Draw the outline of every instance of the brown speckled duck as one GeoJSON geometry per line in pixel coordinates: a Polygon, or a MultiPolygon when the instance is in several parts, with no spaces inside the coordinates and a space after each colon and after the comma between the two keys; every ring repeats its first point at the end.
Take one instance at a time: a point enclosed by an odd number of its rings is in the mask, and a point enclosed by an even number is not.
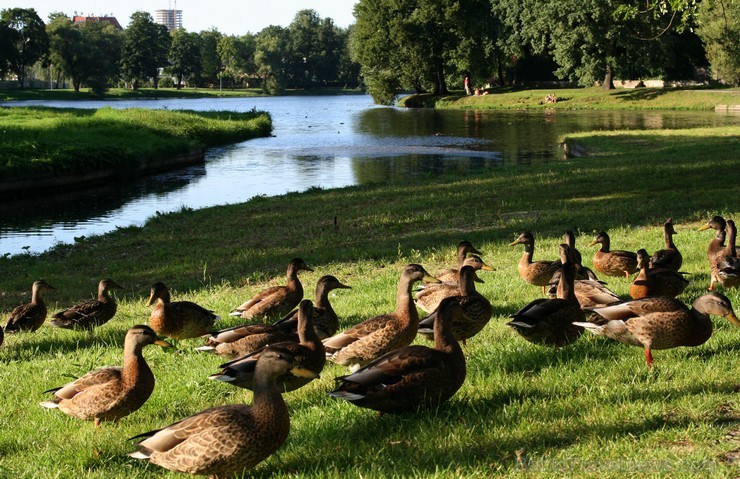
{"type": "MultiPolygon", "coordinates": [[[[290,351],[297,363],[303,368],[315,373],[318,378],[326,362],[326,356],[323,344],[316,333],[313,323],[314,308],[310,300],[302,300],[298,308],[297,321],[298,343],[293,341],[277,343],[273,345],[290,351]]],[[[209,376],[210,379],[223,381],[238,387],[253,389],[254,377],[257,362],[264,349],[260,349],[250,354],[220,366],[223,370],[219,373],[209,376]]],[[[315,377],[298,377],[292,374],[287,374],[277,379],[278,389],[283,392],[289,392],[308,384],[315,377]]]]}
{"type": "Polygon", "coordinates": [[[41,405],[48,408],[57,408],[68,415],[85,420],[94,420],[96,427],[103,421],[117,421],[137,410],[147,401],[154,389],[155,379],[142,354],[143,347],[152,344],[168,347],[169,343],[159,339],[152,329],[144,325],[137,325],[128,330],[125,337],[123,367],[107,367],[91,371],[78,379],[63,386],[45,392],[54,392],[54,400],[42,402],[41,405]]]}
{"type": "MultiPolygon", "coordinates": [[[[442,299],[452,296],[458,296],[462,295],[460,287],[460,273],[458,272],[456,281],[447,281],[425,285],[424,287],[415,293],[415,304],[424,311],[430,314],[436,310],[442,299]]],[[[477,255],[470,255],[464,261],[463,266],[467,266],[471,267],[476,271],[480,270],[491,271],[494,269],[489,266],[477,255]]],[[[474,282],[483,282],[476,276],[474,276],[474,282]]]]}
{"type": "Polygon", "coordinates": [[[66,329],[86,330],[90,330],[106,323],[115,315],[117,308],[117,304],[113,298],[108,294],[111,289],[121,289],[123,288],[110,279],[104,279],[99,282],[97,299],[82,301],[63,311],[56,313],[50,323],[54,326],[66,329]]]}
{"type": "Polygon", "coordinates": [[[303,298],[303,288],[298,276],[299,271],[313,271],[301,258],[295,258],[290,261],[287,270],[287,283],[283,286],[276,286],[265,289],[232,311],[229,316],[238,316],[246,320],[261,318],[274,318],[283,316],[295,308],[303,298]]]}
{"type": "Polygon", "coordinates": [[[420,408],[436,408],[455,394],[463,384],[466,374],[465,357],[451,329],[455,321],[461,321],[465,314],[459,302],[452,298],[447,298],[440,303],[434,324],[434,349],[419,345],[413,345],[394,350],[384,355],[350,375],[337,377],[338,387],[328,395],[338,398],[344,399],[360,407],[376,410],[382,413],[398,413],[416,410],[420,408]]]}
{"type": "Polygon", "coordinates": [[[6,322],[5,330],[9,333],[21,331],[28,331],[33,332],[40,328],[46,319],[47,313],[47,307],[43,300],[43,295],[45,291],[55,290],[55,288],[42,279],[33,283],[31,301],[16,307],[11,313],[6,322]]]}
{"type": "MultiPolygon", "coordinates": [[[[229,358],[235,358],[249,354],[269,344],[286,341],[298,341],[297,318],[298,311],[294,310],[274,324],[267,324],[257,323],[241,325],[215,332],[208,336],[205,345],[195,349],[203,351],[213,351],[222,356],[229,358]]],[[[329,299],[329,293],[335,289],[349,289],[350,286],[345,285],[332,275],[324,275],[317,282],[313,312],[313,324],[318,337],[322,340],[335,334],[338,328],[338,319],[329,299]]]]}
{"type": "Polygon", "coordinates": [[[365,365],[389,351],[408,345],[413,341],[417,333],[419,321],[419,316],[413,301],[411,290],[413,284],[419,281],[435,283],[440,281],[430,275],[420,264],[410,264],[404,267],[398,284],[396,309],[391,313],[374,317],[360,323],[343,332],[324,340],[324,344],[329,360],[335,363],[348,366],[353,370],[365,365]]]}
{"type": "Polygon", "coordinates": [[[574,290],[575,266],[569,259],[569,247],[565,244],[560,244],[560,261],[563,265],[560,284],[557,291],[557,299],[536,299],[515,313],[512,321],[506,323],[525,339],[533,343],[548,346],[559,347],[567,345],[579,338],[583,331],[582,327],[574,326],[574,322],[586,320],[584,314],[576,298],[574,290]]]}
{"type": "Polygon", "coordinates": [[[143,459],[169,470],[201,475],[208,475],[213,478],[227,478],[252,468],[273,454],[286,441],[290,427],[289,412],[276,383],[277,379],[289,373],[299,376],[313,377],[314,373],[300,368],[288,350],[271,346],[263,351],[255,369],[253,405],[231,404],[210,408],[156,431],[149,432],[131,439],[145,437],[138,445],[138,451],[128,455],[137,459],[143,459]]]}
{"type": "Polygon", "coordinates": [[[727,243],[724,250],[724,254],[718,255],[716,265],[711,271],[711,280],[709,289],[713,291],[715,283],[719,283],[726,288],[736,287],[740,286],[740,259],[737,254],[736,241],[737,229],[733,220],[726,220],[726,239],[727,243]]]}
{"type": "MultiPolygon", "coordinates": [[[[714,238],[709,243],[707,251],[707,258],[710,265],[710,269],[715,268],[720,257],[725,256],[726,222],[724,218],[720,216],[714,216],[704,225],[699,228],[699,231],[703,231],[709,229],[714,229],[716,233],[714,238]]],[[[738,256],[737,247],[735,250],[735,255],[738,256]]]]}
{"type": "MultiPolygon", "coordinates": [[[[469,266],[464,266],[460,272],[459,289],[462,294],[450,297],[461,305],[464,314],[456,317],[451,326],[452,332],[458,340],[464,342],[481,331],[489,321],[492,315],[492,307],[490,301],[475,290],[475,270],[469,266]]],[[[439,309],[437,309],[419,323],[419,334],[432,341],[435,337],[434,328],[439,309]]]]}
{"type": "Polygon", "coordinates": [[[553,275],[561,266],[561,260],[549,261],[547,260],[533,261],[533,255],[535,244],[534,235],[530,232],[524,232],[514,241],[509,246],[514,246],[520,244],[524,244],[524,253],[518,264],[518,271],[522,279],[531,284],[542,287],[544,293],[546,287],[549,283],[553,275]]]}
{"type": "Polygon", "coordinates": [[[159,281],[152,286],[147,306],[154,305],[150,317],[149,323],[152,329],[157,333],[168,338],[177,339],[186,339],[201,336],[209,332],[218,318],[213,312],[202,307],[195,303],[188,301],[181,301],[171,302],[170,293],[166,285],[159,281]]]}
{"type": "Polygon", "coordinates": [[[651,296],[659,296],[676,297],[684,291],[689,283],[682,274],[671,269],[663,268],[652,268],[650,262],[651,258],[645,249],[639,249],[637,253],[639,271],[629,288],[630,296],[634,299],[639,299],[651,296]]]}
{"type": "Polygon", "coordinates": [[[610,276],[623,276],[628,280],[630,275],[638,271],[636,253],[630,251],[620,250],[610,250],[610,238],[608,234],[602,231],[596,237],[588,246],[592,246],[601,243],[601,247],[595,254],[593,258],[593,265],[595,270],[600,273],[610,276]]]}
{"type": "Polygon", "coordinates": [[[707,293],[696,300],[690,309],[677,299],[665,297],[649,297],[603,308],[598,308],[594,311],[609,321],[605,324],[577,323],[593,333],[611,338],[627,344],[643,347],[648,368],[652,366],[653,362],[652,350],[668,349],[683,346],[698,346],[706,342],[712,334],[712,324],[709,314],[724,317],[734,324],[740,327],[740,322],[734,312],[728,298],[718,293],[707,293]]]}
{"type": "Polygon", "coordinates": [[[671,218],[668,218],[664,225],[664,234],[665,248],[658,250],[652,255],[651,262],[651,267],[656,268],[666,268],[678,272],[682,265],[682,255],[676,246],[673,240],[673,235],[677,235],[671,218]]]}
{"type": "Polygon", "coordinates": [[[457,264],[455,268],[444,269],[438,272],[435,277],[442,282],[450,282],[457,283],[459,279],[459,271],[465,263],[466,257],[470,254],[482,255],[482,253],[475,248],[469,241],[462,241],[458,244],[456,254],[457,260],[457,264]]]}

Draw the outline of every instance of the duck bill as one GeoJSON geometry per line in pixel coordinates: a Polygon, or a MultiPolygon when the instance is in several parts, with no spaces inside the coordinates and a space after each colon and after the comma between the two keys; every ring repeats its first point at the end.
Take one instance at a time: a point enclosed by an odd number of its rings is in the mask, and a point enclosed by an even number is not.
{"type": "Polygon", "coordinates": [[[598,241],[596,240],[591,241],[588,245],[589,247],[598,244],[598,241]]]}
{"type": "Polygon", "coordinates": [[[509,246],[515,246],[519,244],[520,244],[519,240],[516,240],[514,241],[510,243],[509,242],[509,246]]]}
{"type": "Polygon", "coordinates": [[[735,325],[740,327],[740,321],[733,311],[731,311],[726,317],[731,323],[735,325]]]}
{"type": "Polygon", "coordinates": [[[486,264],[484,264],[481,268],[482,270],[487,271],[494,271],[494,268],[486,264]]]}
{"type": "Polygon", "coordinates": [[[315,379],[320,377],[318,373],[305,368],[301,366],[294,366],[290,371],[290,373],[298,377],[311,379],[315,379]]]}
{"type": "Polygon", "coordinates": [[[422,281],[425,283],[440,283],[442,282],[438,279],[428,274],[422,278],[422,281]]]}
{"type": "Polygon", "coordinates": [[[158,345],[162,347],[172,347],[174,346],[170,343],[166,341],[162,340],[157,340],[152,344],[158,345]]]}
{"type": "Polygon", "coordinates": [[[712,227],[708,224],[705,224],[700,227],[699,227],[697,231],[702,231],[710,229],[712,227]]]}
{"type": "Polygon", "coordinates": [[[147,307],[152,305],[154,304],[156,300],[154,292],[153,291],[150,295],[146,304],[147,307]]]}
{"type": "Polygon", "coordinates": [[[336,286],[336,288],[343,289],[352,289],[352,287],[351,286],[340,283],[336,286]]]}

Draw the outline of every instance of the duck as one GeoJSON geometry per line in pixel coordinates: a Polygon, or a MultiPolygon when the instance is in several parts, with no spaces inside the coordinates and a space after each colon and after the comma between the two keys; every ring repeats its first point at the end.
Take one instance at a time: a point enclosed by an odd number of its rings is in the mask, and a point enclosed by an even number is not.
{"type": "Polygon", "coordinates": [[[547,260],[533,261],[533,254],[535,246],[535,242],[534,235],[530,232],[525,232],[520,234],[516,240],[510,243],[510,247],[520,244],[524,244],[524,253],[518,264],[518,270],[520,277],[530,284],[542,287],[544,293],[546,287],[549,283],[553,275],[561,266],[560,260],[551,261],[547,260]]]}
{"type": "MultiPolygon", "coordinates": [[[[309,377],[298,377],[292,374],[287,374],[277,379],[278,389],[282,392],[289,392],[300,388],[319,376],[326,362],[325,350],[313,324],[314,308],[311,300],[302,300],[298,308],[298,342],[290,341],[273,344],[291,352],[298,365],[316,374],[309,377]]],[[[253,389],[256,364],[264,348],[262,348],[252,353],[222,365],[222,372],[209,376],[209,379],[223,381],[238,387],[253,389]]]]}
{"type": "Polygon", "coordinates": [[[303,377],[314,377],[316,373],[302,368],[288,350],[270,345],[261,354],[255,367],[252,405],[242,404],[230,404],[209,408],[160,429],[135,436],[132,440],[139,440],[136,451],[127,454],[133,458],[147,461],[169,470],[218,478],[230,477],[252,468],[276,452],[288,437],[290,426],[289,412],[277,384],[277,379],[287,374],[303,377]]]}
{"type": "Polygon", "coordinates": [[[459,279],[459,271],[465,263],[466,258],[469,254],[482,255],[482,253],[478,250],[467,240],[459,242],[456,250],[457,264],[455,268],[450,268],[444,269],[438,272],[434,277],[443,282],[450,282],[457,283],[459,279]]]}
{"type": "MultiPolygon", "coordinates": [[[[251,353],[269,344],[287,341],[299,341],[297,329],[298,321],[298,310],[294,310],[273,324],[253,323],[240,325],[214,332],[207,336],[205,345],[194,349],[202,351],[212,351],[224,357],[234,359],[251,353]]],[[[317,282],[313,312],[313,326],[318,336],[322,340],[335,334],[338,329],[339,323],[337,316],[329,300],[329,293],[335,289],[351,289],[351,287],[342,283],[334,275],[324,275],[317,282]]]]}
{"type": "Polygon", "coordinates": [[[142,353],[144,347],[152,344],[164,347],[172,347],[169,343],[159,338],[148,325],[134,325],[125,334],[123,367],[105,367],[91,371],[79,378],[60,387],[45,391],[45,393],[54,392],[54,399],[40,403],[44,408],[56,408],[68,415],[83,420],[93,420],[96,427],[100,427],[102,421],[110,421],[115,422],[139,409],[152,394],[155,384],[155,378],[142,353]]]}
{"type": "Polygon", "coordinates": [[[716,265],[711,271],[711,278],[709,290],[714,290],[714,286],[717,282],[726,288],[736,287],[740,286],[740,260],[738,257],[736,246],[736,239],[737,231],[736,226],[733,220],[729,219],[726,222],[726,237],[727,243],[725,247],[723,255],[718,255],[716,265]]]}
{"type": "MultiPolygon", "coordinates": [[[[725,256],[726,224],[726,220],[722,217],[717,215],[713,217],[705,224],[700,227],[697,231],[704,231],[710,229],[714,229],[716,233],[714,238],[710,242],[707,249],[707,258],[710,265],[710,269],[716,268],[717,262],[720,257],[725,256]]],[[[737,257],[737,247],[735,250],[735,254],[737,257]]]]}
{"type": "Polygon", "coordinates": [[[677,248],[673,240],[673,236],[677,234],[673,224],[672,218],[668,218],[664,224],[664,234],[665,248],[656,251],[653,254],[650,261],[651,267],[656,268],[665,268],[675,271],[679,271],[682,265],[682,254],[677,248]]]}
{"type": "Polygon", "coordinates": [[[146,305],[153,306],[149,321],[150,327],[158,334],[171,339],[188,339],[205,335],[211,330],[215,322],[219,317],[211,310],[206,309],[193,302],[187,301],[171,302],[169,289],[163,282],[157,282],[151,288],[150,295],[146,305]]]}
{"type": "Polygon", "coordinates": [[[283,316],[295,308],[303,297],[303,288],[298,276],[299,271],[314,271],[300,258],[294,258],[289,263],[287,269],[287,284],[283,286],[274,286],[261,291],[229,313],[230,316],[237,316],[249,320],[259,318],[275,318],[283,316]]]}
{"type": "Polygon", "coordinates": [[[329,396],[345,400],[357,406],[385,413],[399,413],[415,411],[421,408],[434,409],[448,400],[461,388],[466,376],[466,363],[464,355],[453,331],[454,322],[463,321],[466,314],[461,303],[454,298],[444,298],[440,304],[434,320],[434,349],[421,345],[410,345],[389,352],[366,365],[352,374],[336,378],[338,385],[333,391],[329,392],[329,396]]]}
{"type": "Polygon", "coordinates": [[[110,289],[124,289],[110,279],[102,279],[98,285],[98,294],[97,299],[91,300],[84,300],[79,302],[67,309],[56,313],[50,322],[53,326],[66,329],[85,330],[91,330],[108,322],[115,314],[117,310],[117,303],[109,294],[110,289]]]}
{"type": "Polygon", "coordinates": [[[651,267],[651,257],[645,249],[639,249],[637,253],[639,272],[630,286],[629,290],[630,296],[634,299],[639,299],[650,296],[662,296],[675,297],[682,293],[690,282],[684,278],[682,273],[666,268],[655,268],[651,267]]]}
{"type": "Polygon", "coordinates": [[[595,270],[600,273],[610,276],[624,276],[628,280],[630,275],[638,271],[637,262],[637,256],[635,252],[623,250],[610,250],[610,236],[602,230],[588,246],[593,246],[600,243],[601,247],[595,254],[593,258],[593,265],[595,270]]]}
{"type": "MultiPolygon", "coordinates": [[[[480,332],[490,320],[492,313],[492,307],[490,301],[475,290],[475,270],[469,266],[464,266],[460,272],[459,288],[461,295],[451,296],[462,307],[464,314],[460,317],[456,317],[451,326],[452,331],[458,341],[464,342],[480,332]]],[[[436,317],[439,313],[438,308],[419,323],[419,334],[430,340],[434,340],[434,328],[436,317]]]]}
{"type": "Polygon", "coordinates": [[[417,333],[419,321],[419,315],[413,301],[411,289],[416,282],[437,283],[441,281],[431,276],[420,264],[408,264],[403,268],[397,288],[396,308],[393,312],[368,319],[342,332],[324,340],[323,343],[329,360],[334,363],[350,367],[350,370],[355,370],[388,352],[410,344],[414,339],[417,333]]]}
{"type": "Polygon", "coordinates": [[[712,336],[712,323],[709,315],[724,317],[736,326],[740,326],[740,322],[734,312],[730,301],[726,296],[712,291],[697,298],[690,309],[678,299],[662,296],[648,297],[593,310],[608,321],[604,324],[576,323],[580,326],[595,334],[604,336],[628,344],[644,348],[645,358],[649,369],[653,366],[652,350],[661,350],[684,346],[689,347],[702,345],[712,336]]]}
{"type": "Polygon", "coordinates": [[[56,289],[43,279],[34,282],[32,286],[32,294],[30,302],[18,306],[12,311],[7,319],[5,328],[6,332],[11,333],[21,331],[27,331],[32,332],[37,330],[42,326],[46,319],[47,315],[47,307],[43,300],[43,296],[46,291],[52,291],[56,289]]]}
{"type": "MultiPolygon", "coordinates": [[[[424,287],[415,293],[415,304],[423,311],[429,314],[435,311],[442,299],[451,296],[458,296],[462,295],[460,287],[460,273],[458,272],[456,281],[443,281],[439,283],[425,285],[424,287]]],[[[477,255],[470,255],[464,260],[463,267],[467,266],[472,268],[476,271],[480,270],[491,271],[494,269],[488,265],[477,255]]],[[[476,275],[474,275],[474,282],[484,282],[476,275]]]]}
{"type": "MultiPolygon", "coordinates": [[[[621,302],[623,300],[615,292],[608,288],[605,282],[600,280],[593,271],[586,267],[584,267],[585,278],[574,280],[574,292],[577,300],[582,310],[587,311],[592,308],[614,304],[621,302]]],[[[560,284],[562,268],[554,274],[549,286],[548,293],[548,298],[557,298],[557,290],[560,284]]],[[[575,276],[578,278],[578,272],[575,276]]]]}
{"type": "Polygon", "coordinates": [[[557,298],[551,299],[540,298],[533,301],[522,308],[513,315],[513,320],[506,324],[511,327],[526,340],[536,344],[553,347],[561,347],[570,344],[579,338],[583,332],[583,328],[573,324],[578,321],[585,321],[585,316],[576,298],[574,289],[575,273],[575,266],[569,259],[569,247],[564,243],[559,246],[562,269],[560,284],[557,291],[557,298]]]}

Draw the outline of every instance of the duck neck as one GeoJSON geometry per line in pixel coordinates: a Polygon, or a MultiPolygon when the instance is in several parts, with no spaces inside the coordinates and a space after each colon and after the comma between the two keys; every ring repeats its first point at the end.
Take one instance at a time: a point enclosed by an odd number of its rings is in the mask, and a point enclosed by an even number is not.
{"type": "Polygon", "coordinates": [[[107,288],[103,288],[99,290],[98,295],[98,301],[103,302],[107,302],[111,299],[108,292],[107,288]]]}
{"type": "Polygon", "coordinates": [[[713,328],[711,320],[708,314],[695,305],[692,305],[691,314],[694,320],[692,323],[693,329],[692,333],[688,335],[690,343],[685,346],[697,346],[706,342],[711,336],[713,328]]]}
{"type": "Polygon", "coordinates": [[[328,311],[333,311],[329,300],[329,296],[330,290],[322,286],[316,290],[314,304],[315,308],[316,307],[322,308],[328,311]]]}
{"type": "Polygon", "coordinates": [[[462,355],[463,353],[461,347],[452,330],[452,319],[439,320],[442,319],[438,317],[435,321],[434,326],[434,336],[435,348],[436,350],[446,352],[452,354],[457,354],[462,355]]]}
{"type": "Polygon", "coordinates": [[[270,422],[274,420],[289,422],[287,407],[276,383],[276,379],[273,375],[259,373],[260,366],[258,362],[255,370],[253,386],[253,399],[252,408],[255,413],[254,416],[258,421],[270,422]]]}
{"type": "Polygon", "coordinates": [[[725,256],[732,257],[737,257],[736,246],[736,237],[737,231],[733,224],[732,226],[728,226],[728,231],[726,237],[725,256]]]}
{"type": "Polygon", "coordinates": [[[457,253],[457,266],[458,270],[463,267],[466,257],[466,252],[464,248],[458,248],[457,253]]]}
{"type": "Polygon", "coordinates": [[[396,306],[395,315],[403,320],[407,317],[409,322],[418,324],[419,318],[412,296],[411,291],[413,283],[409,278],[402,277],[398,284],[396,306]]]}
{"type": "Polygon", "coordinates": [[[321,342],[313,326],[312,318],[304,318],[299,312],[297,331],[300,343],[305,345],[310,344],[316,344],[321,342]]]}
{"type": "Polygon", "coordinates": [[[562,271],[556,294],[558,298],[577,302],[574,285],[575,275],[575,266],[572,262],[567,262],[562,265],[562,271]]]}
{"type": "Polygon", "coordinates": [[[601,241],[601,246],[600,250],[602,253],[606,253],[610,252],[610,239],[607,237],[601,241]]]}
{"type": "Polygon", "coordinates": [[[39,288],[34,287],[32,290],[32,294],[31,303],[33,304],[40,305],[44,305],[43,297],[43,294],[39,288]]]}
{"type": "Polygon", "coordinates": [[[301,297],[302,295],[302,286],[298,278],[298,270],[291,266],[288,270],[287,275],[287,286],[291,289],[297,291],[301,291],[301,297]]]}
{"type": "Polygon", "coordinates": [[[521,262],[532,263],[533,259],[534,248],[534,244],[533,242],[531,243],[525,243],[524,246],[524,252],[522,257],[521,262]]]}
{"type": "Polygon", "coordinates": [[[459,285],[462,296],[470,296],[476,293],[474,282],[474,277],[473,273],[471,273],[460,277],[459,285]]]}
{"type": "Polygon", "coordinates": [[[123,378],[123,384],[126,389],[132,389],[138,384],[142,383],[141,378],[145,378],[153,377],[153,374],[145,360],[142,353],[143,346],[131,341],[127,341],[124,345],[123,378]]]}
{"type": "Polygon", "coordinates": [[[664,234],[665,248],[674,250],[677,249],[673,241],[673,235],[669,230],[668,228],[664,228],[664,234]]]}

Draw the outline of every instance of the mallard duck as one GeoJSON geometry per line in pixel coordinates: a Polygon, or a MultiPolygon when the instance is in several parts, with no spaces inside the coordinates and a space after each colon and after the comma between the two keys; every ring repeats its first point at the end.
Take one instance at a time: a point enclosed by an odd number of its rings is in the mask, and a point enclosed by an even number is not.
{"type": "Polygon", "coordinates": [[[287,284],[283,286],[276,286],[268,288],[255,295],[249,300],[231,311],[230,316],[238,316],[245,319],[262,318],[271,318],[283,316],[295,308],[303,297],[303,288],[298,276],[299,271],[313,271],[301,258],[295,258],[290,261],[287,270],[287,284]]]}
{"type": "Polygon", "coordinates": [[[611,338],[627,344],[643,347],[648,368],[652,366],[653,362],[652,350],[668,349],[681,346],[697,346],[706,342],[712,334],[712,324],[709,314],[724,317],[734,324],[740,327],[740,322],[734,312],[728,298],[718,293],[712,292],[699,297],[693,304],[690,310],[678,299],[666,297],[649,297],[593,310],[609,321],[605,324],[577,323],[593,333],[611,338]]]}
{"type": "Polygon", "coordinates": [[[31,301],[16,307],[11,313],[6,322],[5,330],[9,333],[20,331],[35,331],[40,328],[46,319],[47,313],[47,307],[43,300],[44,291],[55,290],[55,288],[42,279],[33,283],[31,301]]]}
{"type": "Polygon", "coordinates": [[[169,470],[209,476],[216,478],[226,478],[255,466],[273,454],[286,441],[290,427],[290,422],[288,410],[276,383],[277,379],[289,373],[302,377],[315,377],[315,373],[300,367],[288,350],[271,346],[263,351],[255,368],[253,403],[251,407],[245,404],[231,404],[210,408],[158,430],[139,435],[131,439],[146,438],[138,443],[138,451],[128,454],[133,458],[146,460],[169,470]]]}
{"type": "Polygon", "coordinates": [[[457,321],[462,321],[465,313],[459,302],[453,298],[446,298],[441,302],[434,320],[434,349],[419,345],[406,346],[387,353],[352,374],[336,378],[339,386],[328,394],[334,397],[344,399],[358,406],[375,410],[385,413],[397,413],[416,410],[421,407],[435,408],[453,396],[463,384],[466,374],[466,366],[463,352],[452,331],[453,324],[457,321]]]}
{"type": "Polygon", "coordinates": [[[657,250],[652,256],[650,263],[652,268],[665,268],[675,271],[679,271],[682,265],[682,256],[673,241],[673,235],[677,235],[671,218],[668,218],[664,225],[664,233],[665,249],[657,250]]]}
{"type": "MultiPolygon", "coordinates": [[[[415,293],[415,304],[424,311],[430,314],[436,309],[443,298],[453,296],[459,296],[463,294],[460,288],[460,274],[458,272],[456,281],[447,281],[425,285],[424,287],[415,293]]],[[[475,271],[482,270],[491,271],[494,269],[489,266],[477,255],[470,255],[464,261],[464,266],[472,267],[475,271]]],[[[473,280],[476,282],[483,282],[475,274],[473,280]]]]}
{"type": "Polygon", "coordinates": [[[96,427],[103,421],[111,421],[115,422],[137,410],[147,401],[154,389],[155,379],[142,354],[143,347],[152,344],[167,347],[172,345],[160,339],[150,327],[143,325],[135,325],[127,331],[124,342],[124,354],[123,367],[107,367],[91,371],[78,379],[63,386],[45,392],[54,392],[54,400],[41,402],[41,405],[47,408],[57,408],[68,415],[85,420],[94,420],[96,427]]]}
{"type": "Polygon", "coordinates": [[[562,275],[555,299],[536,299],[515,313],[512,320],[507,324],[528,341],[536,344],[559,347],[567,345],[578,339],[584,330],[572,323],[579,321],[585,321],[585,316],[576,298],[574,290],[575,266],[568,258],[568,248],[567,244],[561,244],[559,249],[562,266],[562,275]]]}
{"type": "Polygon", "coordinates": [[[459,271],[465,263],[468,254],[472,254],[481,255],[482,253],[475,248],[469,241],[461,241],[457,246],[456,256],[457,258],[457,264],[455,268],[449,268],[439,271],[434,277],[443,282],[450,282],[457,283],[459,279],[459,271]]]}
{"type": "MultiPolygon", "coordinates": [[[[492,315],[492,307],[490,301],[475,290],[475,270],[469,266],[463,266],[460,272],[459,289],[462,294],[450,297],[458,302],[464,311],[463,315],[456,318],[451,327],[453,333],[458,340],[464,342],[482,330],[489,321],[492,315]]],[[[419,334],[430,340],[434,340],[434,326],[439,312],[437,308],[433,313],[419,323],[419,334]]]]}
{"type": "Polygon", "coordinates": [[[714,216],[705,224],[700,227],[697,231],[704,231],[710,229],[714,229],[716,233],[715,237],[709,243],[707,251],[707,258],[710,264],[710,267],[715,267],[718,256],[724,255],[726,232],[725,233],[726,223],[724,219],[720,216],[714,216]]]}
{"type": "Polygon", "coordinates": [[[209,332],[219,316],[195,303],[188,301],[181,301],[171,302],[169,290],[163,282],[157,282],[152,286],[146,306],[154,305],[150,317],[149,324],[154,331],[163,336],[174,339],[186,339],[201,336],[209,332]]]}
{"type": "Polygon", "coordinates": [[[79,329],[90,330],[107,322],[115,315],[117,308],[117,304],[113,298],[108,294],[111,289],[122,289],[122,287],[109,279],[104,279],[99,282],[98,289],[98,295],[96,300],[84,300],[63,311],[56,313],[51,321],[52,326],[68,329],[79,329]]]}
{"type": "Polygon", "coordinates": [[[593,265],[597,272],[610,276],[625,276],[628,280],[630,275],[638,271],[636,253],[630,251],[620,250],[610,250],[610,239],[608,234],[602,231],[596,237],[588,246],[592,246],[601,243],[601,247],[595,254],[593,258],[593,265]]]}
{"type": "MultiPolygon", "coordinates": [[[[310,300],[302,300],[298,309],[297,327],[299,342],[284,342],[273,344],[291,352],[298,365],[314,373],[318,378],[326,362],[326,356],[323,344],[316,333],[313,323],[314,308],[310,300]]],[[[220,366],[222,369],[221,373],[209,376],[210,379],[228,382],[233,385],[251,390],[253,387],[255,368],[263,349],[260,349],[250,354],[220,366]]],[[[298,377],[292,374],[287,374],[277,379],[278,389],[283,392],[290,392],[307,384],[315,377],[298,377]]]]}
{"type": "MultiPolygon", "coordinates": [[[[581,272],[585,275],[584,279],[575,279],[574,284],[574,292],[581,309],[585,311],[592,308],[614,304],[621,302],[621,298],[615,293],[608,288],[604,282],[599,280],[593,271],[584,266],[581,272]]],[[[554,274],[549,286],[548,293],[548,298],[557,298],[557,292],[562,274],[562,268],[554,274]]],[[[578,278],[578,272],[575,276],[578,278]]]]}
{"type": "Polygon", "coordinates": [[[737,230],[733,220],[726,220],[726,237],[727,243],[725,247],[723,255],[718,255],[716,265],[711,271],[711,280],[709,289],[713,291],[715,283],[718,282],[727,288],[736,287],[740,286],[740,259],[737,254],[736,241],[737,230]]]}
{"type": "Polygon", "coordinates": [[[524,232],[514,241],[509,245],[514,246],[520,244],[524,244],[524,253],[518,264],[518,271],[522,279],[531,284],[541,286],[544,292],[553,275],[561,266],[560,260],[549,261],[547,260],[533,261],[533,255],[535,244],[534,235],[530,232],[524,232]]]}
{"type": "MultiPolygon", "coordinates": [[[[235,358],[249,354],[269,344],[286,341],[298,341],[297,324],[297,309],[273,324],[251,324],[241,325],[215,332],[208,336],[205,345],[195,349],[203,351],[213,351],[222,356],[230,358],[235,358]]],[[[335,277],[331,275],[326,275],[321,277],[317,283],[315,301],[313,311],[313,325],[318,336],[322,340],[335,334],[338,328],[338,319],[329,299],[329,293],[335,289],[341,288],[348,289],[352,287],[343,284],[335,277]]]]}
{"type": "Polygon", "coordinates": [[[630,296],[634,299],[639,299],[650,296],[663,296],[674,297],[680,294],[685,290],[689,283],[680,272],[664,268],[652,268],[650,264],[650,256],[645,249],[639,249],[637,253],[639,271],[629,288],[630,296]]]}
{"type": "Polygon", "coordinates": [[[377,316],[364,321],[345,331],[323,341],[329,360],[335,363],[348,366],[352,369],[356,369],[374,360],[387,352],[410,344],[416,336],[419,322],[419,316],[412,299],[411,290],[413,284],[419,281],[435,283],[440,281],[430,275],[420,264],[410,264],[404,267],[398,284],[396,309],[393,313],[377,316]]]}

